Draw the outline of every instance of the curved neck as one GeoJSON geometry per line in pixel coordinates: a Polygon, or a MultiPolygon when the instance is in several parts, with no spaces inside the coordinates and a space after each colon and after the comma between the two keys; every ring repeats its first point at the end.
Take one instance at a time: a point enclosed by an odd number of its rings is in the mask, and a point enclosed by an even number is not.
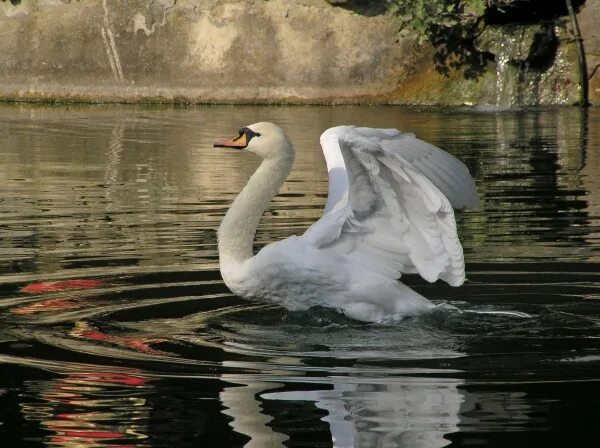
{"type": "Polygon", "coordinates": [[[249,180],[247,184],[233,202],[225,216],[218,230],[218,241],[219,257],[221,268],[229,264],[243,262],[253,257],[253,242],[260,218],[269,205],[271,200],[277,193],[289,174],[293,163],[293,155],[285,157],[271,160],[264,160],[249,180]]]}

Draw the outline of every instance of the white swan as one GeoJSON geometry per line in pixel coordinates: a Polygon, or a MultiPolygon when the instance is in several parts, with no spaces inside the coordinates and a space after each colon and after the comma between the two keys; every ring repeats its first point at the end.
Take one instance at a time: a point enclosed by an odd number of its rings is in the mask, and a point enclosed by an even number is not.
{"type": "Polygon", "coordinates": [[[462,285],[465,277],[463,251],[457,235],[453,208],[476,207],[479,201],[473,180],[467,168],[455,157],[409,134],[393,129],[379,129],[342,126],[329,129],[322,134],[321,141],[329,175],[329,194],[322,217],[301,236],[293,236],[266,246],[253,256],[253,241],[260,218],[288,176],[294,160],[294,149],[287,135],[277,125],[263,122],[244,127],[236,139],[219,141],[213,146],[242,149],[258,154],[264,160],[233,203],[222,221],[218,233],[220,269],[226,285],[238,296],[277,303],[293,311],[319,305],[337,308],[351,318],[363,321],[376,321],[416,314],[432,308],[431,302],[397,280],[401,273],[417,273],[432,283],[439,278],[454,286],[462,285]]]}

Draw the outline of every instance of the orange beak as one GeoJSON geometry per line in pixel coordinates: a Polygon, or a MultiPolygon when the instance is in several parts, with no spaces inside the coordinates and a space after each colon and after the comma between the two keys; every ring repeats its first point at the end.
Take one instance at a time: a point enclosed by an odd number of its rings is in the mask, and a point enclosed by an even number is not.
{"type": "Polygon", "coordinates": [[[237,138],[229,140],[220,140],[214,143],[213,147],[224,147],[229,148],[242,149],[246,147],[248,143],[246,133],[242,131],[237,138]]]}

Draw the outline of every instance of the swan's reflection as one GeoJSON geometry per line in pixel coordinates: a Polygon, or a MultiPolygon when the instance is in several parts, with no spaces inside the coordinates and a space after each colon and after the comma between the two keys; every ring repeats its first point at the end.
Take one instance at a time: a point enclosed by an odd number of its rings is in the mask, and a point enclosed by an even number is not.
{"type": "Polygon", "coordinates": [[[258,397],[263,392],[280,386],[282,384],[261,382],[247,382],[224,374],[223,380],[238,385],[224,388],[219,395],[220,402],[227,408],[221,412],[233,418],[230,425],[236,432],[249,436],[250,440],[244,448],[274,448],[282,446],[288,437],[273,430],[269,425],[274,419],[263,412],[258,397]]]}
{"type": "Polygon", "coordinates": [[[447,446],[450,442],[444,435],[458,431],[459,413],[464,397],[457,388],[463,383],[457,379],[421,378],[413,377],[391,378],[333,378],[327,389],[267,392],[282,387],[279,383],[249,382],[238,377],[223,377],[225,381],[244,385],[225,388],[219,397],[227,410],[223,412],[234,418],[231,425],[235,430],[252,438],[245,447],[279,447],[288,439],[286,435],[275,433],[272,423],[277,417],[263,416],[261,402],[265,401],[310,402],[328,414],[321,419],[328,424],[334,446],[338,448],[377,447],[435,448],[447,446]]]}
{"type": "Polygon", "coordinates": [[[312,418],[304,419],[310,413],[303,407],[301,416],[290,416],[299,403],[309,402],[326,414],[321,419],[326,425],[334,448],[441,448],[449,445],[455,440],[465,439],[465,444],[472,440],[476,446],[485,446],[489,436],[501,432],[518,433],[532,429],[547,430],[548,403],[532,403],[525,392],[510,390],[469,390],[469,383],[453,378],[403,377],[346,377],[330,378],[329,385],[319,381],[318,389],[306,390],[307,383],[290,391],[299,383],[272,383],[259,380],[255,382],[225,375],[223,379],[237,386],[226,387],[220,394],[220,400],[226,408],[224,413],[234,419],[229,425],[237,432],[247,436],[251,439],[244,447],[279,447],[290,444],[289,440],[306,437],[305,431],[313,437],[318,430],[312,418]]]}
{"type": "Polygon", "coordinates": [[[324,419],[329,424],[334,446],[340,448],[365,447],[379,447],[434,448],[446,446],[450,443],[444,436],[449,433],[458,431],[458,414],[463,398],[457,388],[462,382],[454,379],[442,380],[438,379],[408,378],[395,379],[390,381],[358,382],[354,379],[339,378],[332,381],[332,390],[317,390],[309,392],[278,392],[263,394],[261,398],[269,400],[304,400],[313,401],[317,407],[329,413],[324,419]]]}

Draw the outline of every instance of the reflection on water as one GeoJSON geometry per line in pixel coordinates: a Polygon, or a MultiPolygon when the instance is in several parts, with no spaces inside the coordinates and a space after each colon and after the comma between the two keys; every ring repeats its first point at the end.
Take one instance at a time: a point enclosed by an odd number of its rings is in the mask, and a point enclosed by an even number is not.
{"type": "Polygon", "coordinates": [[[600,366],[600,173],[600,110],[558,109],[497,112],[369,107],[204,107],[180,109],[90,106],[7,106],[0,107],[0,331],[0,435],[14,446],[183,446],[314,447],[571,446],[575,438],[594,429],[600,366]],[[456,214],[467,260],[468,283],[457,289],[407,276],[404,281],[441,305],[429,315],[391,325],[364,325],[325,308],[294,314],[270,305],[256,305],[231,295],[223,284],[217,267],[216,229],[228,205],[258,164],[252,155],[212,150],[211,143],[244,125],[263,120],[279,122],[293,138],[298,152],[295,168],[259,227],[256,247],[302,231],[320,215],[327,191],[326,173],[317,138],[324,128],[343,123],[400,128],[439,145],[464,160],[476,178],[483,209],[456,214]]]}
{"type": "Polygon", "coordinates": [[[47,433],[47,443],[53,446],[69,447],[80,446],[101,446],[105,443],[118,442],[120,446],[140,446],[140,442],[147,438],[147,425],[151,409],[145,404],[150,386],[145,378],[135,375],[136,372],[118,373],[93,369],[88,372],[84,371],[72,372],[64,377],[51,381],[27,383],[27,393],[40,398],[42,404],[23,402],[21,406],[23,417],[28,420],[39,421],[42,427],[47,433]]]}
{"type": "Polygon", "coordinates": [[[328,414],[322,419],[328,423],[335,446],[345,448],[359,446],[396,447],[400,446],[436,448],[448,445],[448,441],[443,435],[458,431],[458,414],[462,398],[456,387],[461,384],[459,380],[432,378],[425,381],[421,378],[412,378],[407,376],[398,381],[372,382],[368,380],[354,383],[345,378],[333,379],[332,389],[303,392],[298,391],[273,393],[262,395],[263,399],[294,401],[310,401],[328,414]]]}
{"type": "Polygon", "coordinates": [[[271,425],[274,419],[264,411],[257,396],[265,391],[282,385],[254,380],[246,381],[225,375],[221,378],[230,383],[236,384],[236,386],[225,387],[219,395],[219,399],[225,408],[222,412],[233,419],[229,425],[236,431],[251,438],[244,446],[248,448],[276,447],[283,446],[285,442],[289,440],[288,436],[273,429],[271,425]]]}

